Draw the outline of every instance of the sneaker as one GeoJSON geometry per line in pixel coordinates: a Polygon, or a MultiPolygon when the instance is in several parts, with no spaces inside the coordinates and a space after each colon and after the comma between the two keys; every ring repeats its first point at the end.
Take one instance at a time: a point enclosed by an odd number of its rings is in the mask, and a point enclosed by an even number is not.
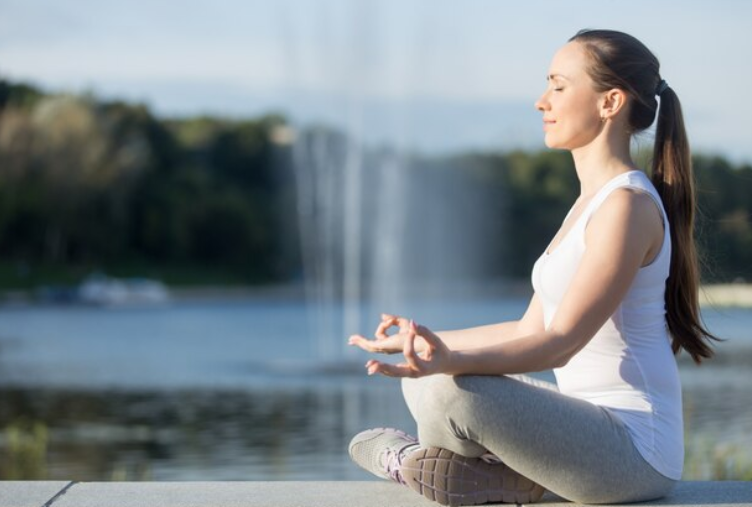
{"type": "Polygon", "coordinates": [[[399,430],[388,428],[377,428],[360,432],[351,441],[349,447],[349,454],[355,463],[367,471],[379,477],[392,480],[401,484],[405,484],[401,474],[401,466],[404,459],[412,452],[420,448],[417,439],[399,430]]]}
{"type": "Polygon", "coordinates": [[[481,458],[467,458],[445,449],[429,448],[412,453],[403,460],[401,466],[401,474],[404,481],[409,487],[430,500],[449,506],[476,505],[491,502],[499,502],[523,504],[535,502],[540,499],[544,492],[544,488],[514,471],[502,462],[493,463],[481,458]]]}

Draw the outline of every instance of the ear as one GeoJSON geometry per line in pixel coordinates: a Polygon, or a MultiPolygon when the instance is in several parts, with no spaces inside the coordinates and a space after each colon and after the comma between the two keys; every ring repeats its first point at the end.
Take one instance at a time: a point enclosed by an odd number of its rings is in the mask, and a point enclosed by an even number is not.
{"type": "Polygon", "coordinates": [[[613,119],[621,110],[626,110],[627,96],[626,92],[618,88],[614,88],[603,93],[600,105],[600,115],[603,120],[613,119]]]}

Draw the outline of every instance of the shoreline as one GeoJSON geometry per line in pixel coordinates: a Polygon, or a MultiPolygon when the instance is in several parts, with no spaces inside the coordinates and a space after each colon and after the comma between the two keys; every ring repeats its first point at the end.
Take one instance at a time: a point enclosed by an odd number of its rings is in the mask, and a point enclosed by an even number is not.
{"type": "MultiPolygon", "coordinates": [[[[171,301],[182,302],[259,301],[303,301],[307,300],[305,284],[275,284],[271,285],[168,287],[171,301]]],[[[726,284],[710,284],[701,286],[699,293],[700,307],[723,307],[752,308],[752,284],[742,283],[730,283],[726,284]]],[[[522,298],[530,296],[531,290],[527,281],[502,281],[497,284],[492,284],[493,289],[468,286],[452,291],[453,295],[499,298],[522,298]]],[[[11,291],[0,291],[0,306],[51,304],[83,304],[81,303],[60,303],[39,301],[34,291],[19,290],[11,291]]],[[[434,298],[436,293],[428,287],[423,287],[430,290],[420,290],[411,297],[424,298],[434,298]]]]}
{"type": "Polygon", "coordinates": [[[744,283],[730,283],[726,284],[717,284],[703,285],[700,290],[699,297],[701,307],[729,307],[752,308],[752,284],[744,283]]]}

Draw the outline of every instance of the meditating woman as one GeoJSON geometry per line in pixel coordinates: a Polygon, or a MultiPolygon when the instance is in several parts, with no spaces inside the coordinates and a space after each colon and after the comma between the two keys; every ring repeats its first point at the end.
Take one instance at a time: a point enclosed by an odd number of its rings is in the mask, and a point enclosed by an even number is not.
{"type": "Polygon", "coordinates": [[[449,505],[470,505],[496,501],[531,503],[548,490],[569,500],[585,503],[624,503],[666,496],[682,475],[683,437],[681,391],[675,356],[683,348],[697,363],[713,354],[708,341],[715,338],[701,324],[698,303],[698,269],[693,234],[694,194],[689,150],[678,96],[660,75],[658,59],[638,40],[624,33],[606,30],[581,30],[553,56],[546,89],[535,105],[542,114],[546,146],[572,152],[581,194],[532,271],[534,294],[521,320],[455,331],[435,332],[402,316],[384,315],[373,340],[354,334],[349,343],[372,353],[403,353],[405,361],[397,365],[370,359],[366,365],[369,374],[403,377],[404,398],[417,423],[418,439],[394,429],[367,430],[354,437],[348,451],[355,462],[373,474],[403,483],[430,499],[449,505]],[[631,137],[651,126],[657,114],[655,145],[650,178],[635,165],[630,154],[631,137]],[[556,386],[520,374],[554,369],[556,386]],[[392,335],[386,333],[393,325],[400,329],[392,335]]]}

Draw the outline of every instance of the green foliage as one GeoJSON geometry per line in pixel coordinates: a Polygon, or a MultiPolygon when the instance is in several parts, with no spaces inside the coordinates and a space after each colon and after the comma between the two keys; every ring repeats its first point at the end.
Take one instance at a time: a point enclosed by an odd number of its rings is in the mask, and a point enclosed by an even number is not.
{"type": "MultiPolygon", "coordinates": [[[[41,266],[82,266],[115,268],[135,262],[160,265],[225,265],[245,282],[285,278],[295,266],[278,262],[276,258],[296,259],[280,252],[281,242],[273,232],[279,219],[279,201],[286,199],[284,166],[278,167],[280,149],[270,141],[270,131],[285,122],[278,116],[269,116],[253,121],[228,121],[208,118],[162,121],[155,119],[145,106],[116,102],[98,102],[91,96],[46,95],[31,87],[0,82],[0,257],[6,265],[24,266],[21,271],[40,272],[41,266]]],[[[14,283],[12,277],[0,277],[0,284],[6,287],[25,286],[28,280],[14,283]]]]}
{"type": "MultiPolygon", "coordinates": [[[[173,265],[211,271],[220,265],[224,274],[241,283],[288,280],[301,272],[290,145],[274,141],[286,123],[278,114],[250,120],[231,120],[207,117],[165,120],[155,119],[144,105],[99,101],[90,96],[48,95],[28,85],[0,80],[0,288],[27,287],[49,273],[49,281],[70,279],[95,267],[113,273],[125,266],[143,266],[146,273],[173,265]]],[[[495,275],[526,278],[536,257],[544,250],[580,191],[570,154],[558,151],[469,154],[437,160],[420,159],[415,165],[463,171],[471,187],[480,188],[490,208],[486,214],[493,239],[486,245],[488,258],[499,259],[495,275]]],[[[737,167],[722,158],[698,156],[694,159],[698,194],[698,241],[705,260],[705,281],[752,280],[752,166],[737,167]]],[[[330,137],[343,151],[348,140],[342,133],[332,132],[330,137]]],[[[647,165],[650,155],[645,148],[637,157],[647,165]]]]}
{"type": "Polygon", "coordinates": [[[697,236],[705,262],[705,278],[709,281],[719,281],[752,280],[752,199],[752,168],[748,165],[734,167],[727,161],[719,157],[700,157],[694,158],[698,204],[697,236]]]}
{"type": "Polygon", "coordinates": [[[555,151],[548,151],[532,154],[514,152],[506,157],[506,178],[508,182],[508,191],[507,198],[511,201],[508,219],[508,237],[515,239],[506,254],[510,261],[511,275],[518,277],[529,276],[533,261],[544,251],[579,192],[578,184],[571,156],[565,152],[555,151]]]}
{"type": "Polygon", "coordinates": [[[684,480],[745,481],[752,481],[752,460],[745,448],[727,443],[718,443],[707,437],[699,437],[685,441],[685,463],[683,476],[684,480]]]}
{"type": "Polygon", "coordinates": [[[7,480],[44,480],[47,476],[47,463],[48,433],[47,426],[40,422],[17,421],[6,426],[4,433],[4,447],[3,458],[0,462],[0,479],[7,480]]]}
{"type": "Polygon", "coordinates": [[[475,188],[493,192],[496,196],[496,204],[484,214],[488,220],[493,220],[502,244],[497,257],[499,268],[492,275],[526,279],[529,275],[534,261],[544,250],[559,227],[564,217],[579,193],[578,182],[571,157],[567,152],[549,151],[534,153],[515,151],[510,153],[484,154],[460,159],[461,170],[476,182],[475,188]]]}
{"type": "Polygon", "coordinates": [[[30,109],[43,97],[43,93],[31,85],[23,83],[12,83],[4,79],[0,79],[0,112],[7,106],[16,107],[24,109],[30,109]]]}

